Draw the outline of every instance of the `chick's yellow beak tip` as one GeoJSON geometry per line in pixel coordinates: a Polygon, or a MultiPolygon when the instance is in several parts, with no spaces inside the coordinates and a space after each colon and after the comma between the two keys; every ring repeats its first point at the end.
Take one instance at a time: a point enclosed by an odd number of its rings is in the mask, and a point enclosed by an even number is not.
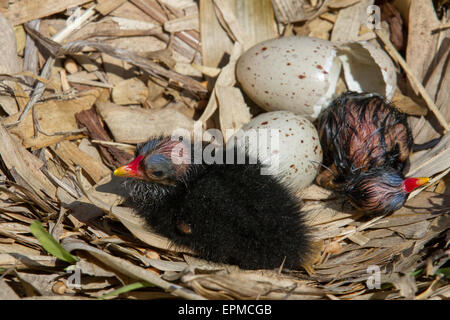
{"type": "Polygon", "coordinates": [[[115,170],[114,169],[113,175],[118,176],[125,176],[129,175],[127,173],[126,166],[121,166],[123,167],[120,167],[115,170]]]}

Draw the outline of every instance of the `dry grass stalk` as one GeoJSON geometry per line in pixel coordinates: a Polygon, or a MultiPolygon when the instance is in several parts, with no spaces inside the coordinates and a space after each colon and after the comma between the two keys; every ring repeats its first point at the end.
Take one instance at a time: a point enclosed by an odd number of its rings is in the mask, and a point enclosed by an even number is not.
{"type": "Polygon", "coordinates": [[[407,73],[408,77],[413,84],[417,87],[421,95],[424,99],[426,101],[427,105],[434,114],[446,132],[450,129],[450,126],[437,107],[423,86],[413,73],[404,59],[398,52],[394,47],[386,35],[382,30],[376,30],[377,35],[383,42],[389,54],[402,66],[403,70],[407,73]]]}

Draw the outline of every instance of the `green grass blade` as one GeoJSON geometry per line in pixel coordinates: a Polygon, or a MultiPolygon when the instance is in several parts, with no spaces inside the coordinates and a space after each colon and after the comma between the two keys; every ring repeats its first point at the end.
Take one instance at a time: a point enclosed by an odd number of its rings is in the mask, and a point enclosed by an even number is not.
{"type": "Polygon", "coordinates": [[[442,268],[441,268],[437,270],[435,274],[437,275],[442,274],[448,279],[450,279],[450,268],[446,267],[442,268]]]}
{"type": "Polygon", "coordinates": [[[143,281],[142,282],[138,282],[130,284],[115,290],[100,297],[99,299],[105,299],[109,297],[116,296],[120,295],[120,294],[128,292],[142,288],[146,287],[150,287],[154,285],[151,284],[143,281]]]}
{"type": "Polygon", "coordinates": [[[56,240],[47,232],[39,221],[34,221],[30,226],[31,233],[37,238],[41,245],[46,251],[54,256],[59,259],[65,261],[69,263],[75,263],[80,260],[71,254],[61,246],[57,240],[56,240]]]}
{"type": "Polygon", "coordinates": [[[415,271],[410,273],[411,275],[415,277],[419,275],[423,272],[423,269],[419,269],[415,271]]]}

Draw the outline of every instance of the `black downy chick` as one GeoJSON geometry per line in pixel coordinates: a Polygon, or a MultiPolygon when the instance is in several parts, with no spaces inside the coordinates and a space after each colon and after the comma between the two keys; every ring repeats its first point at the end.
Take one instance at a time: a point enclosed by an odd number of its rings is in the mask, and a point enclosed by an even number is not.
{"type": "Polygon", "coordinates": [[[428,182],[429,178],[405,178],[402,172],[413,146],[413,141],[411,131],[407,122],[406,115],[397,110],[394,106],[386,102],[382,96],[370,93],[363,93],[347,92],[337,98],[321,114],[318,119],[318,127],[321,144],[324,151],[324,165],[329,168],[322,170],[316,179],[318,184],[345,194],[354,207],[366,213],[371,214],[391,213],[401,208],[412,190],[428,182]]]}
{"type": "MultiPolygon", "coordinates": [[[[298,202],[289,190],[273,176],[261,174],[261,164],[251,165],[248,158],[245,154],[245,164],[228,164],[206,163],[203,159],[199,165],[193,162],[194,146],[168,138],[158,138],[138,145],[134,159],[128,164],[115,170],[114,175],[128,177],[123,183],[129,194],[129,200],[138,212],[155,232],[168,238],[176,245],[186,246],[198,254],[202,259],[220,263],[234,264],[245,269],[268,269],[277,268],[281,266],[291,269],[300,267],[310,253],[310,240],[307,227],[299,209],[298,202]]],[[[235,161],[238,151],[234,147],[233,152],[235,161]]],[[[226,160],[227,150],[223,153],[226,160]]]]}

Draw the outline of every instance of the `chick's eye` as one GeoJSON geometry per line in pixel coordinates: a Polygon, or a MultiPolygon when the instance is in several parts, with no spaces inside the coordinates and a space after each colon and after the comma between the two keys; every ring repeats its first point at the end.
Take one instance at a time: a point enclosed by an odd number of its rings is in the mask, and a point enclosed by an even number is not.
{"type": "Polygon", "coordinates": [[[164,171],[156,171],[152,172],[152,175],[158,177],[162,177],[164,173],[162,172],[164,171]]]}

